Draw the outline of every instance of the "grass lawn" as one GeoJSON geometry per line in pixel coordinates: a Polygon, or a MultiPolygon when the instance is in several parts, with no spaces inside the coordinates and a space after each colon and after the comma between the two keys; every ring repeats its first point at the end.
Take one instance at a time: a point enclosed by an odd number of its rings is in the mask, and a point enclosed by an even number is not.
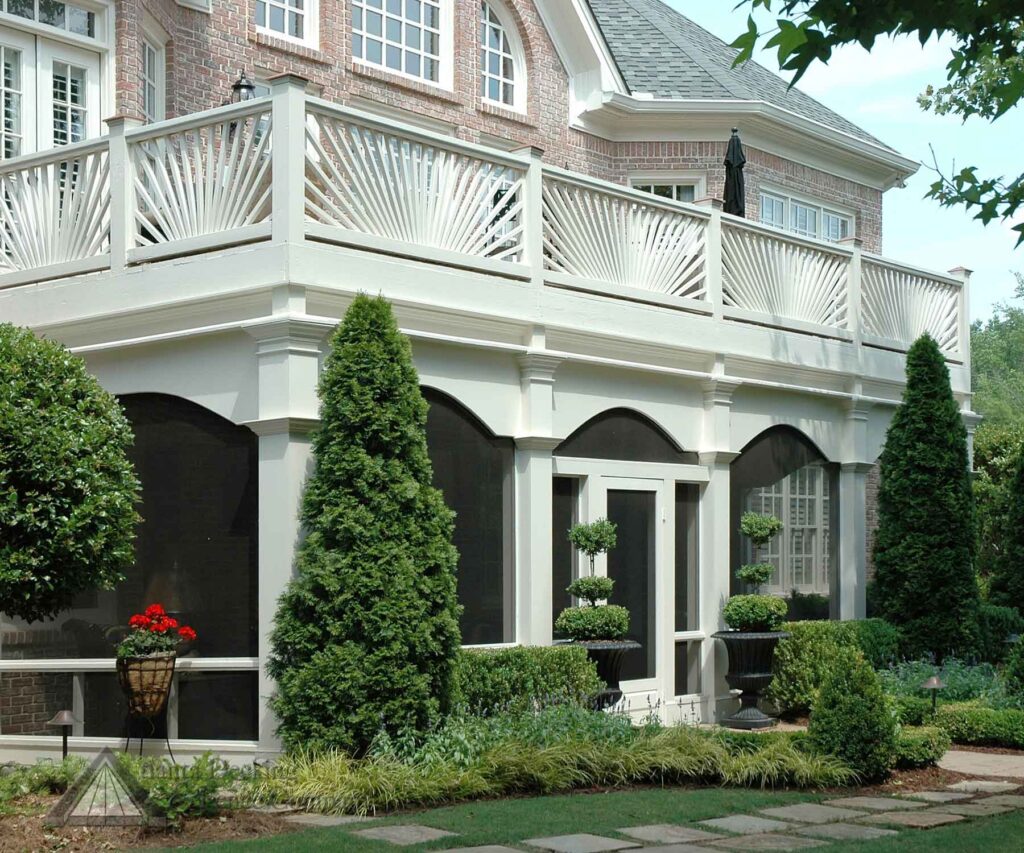
{"type": "MultiPolygon", "coordinates": [[[[769,792],[741,789],[709,788],[705,789],[655,789],[475,802],[392,817],[359,826],[319,829],[244,842],[246,849],[295,853],[320,850],[373,851],[423,850],[489,844],[516,845],[526,838],[582,832],[616,836],[615,828],[650,823],[685,823],[737,813],[754,813],[757,809],[827,799],[825,794],[798,792],[769,792]],[[417,823],[458,833],[458,837],[442,839],[425,845],[401,848],[387,843],[362,839],[351,834],[351,830],[390,823],[417,823]]],[[[831,843],[826,849],[835,853],[858,850],[862,853],[914,853],[944,849],[958,853],[1004,851],[1020,851],[1024,842],[1024,813],[1011,813],[999,816],[971,819],[950,827],[923,831],[902,829],[899,835],[875,842],[831,843]]],[[[207,853],[241,849],[243,842],[204,845],[196,848],[207,853]]]]}

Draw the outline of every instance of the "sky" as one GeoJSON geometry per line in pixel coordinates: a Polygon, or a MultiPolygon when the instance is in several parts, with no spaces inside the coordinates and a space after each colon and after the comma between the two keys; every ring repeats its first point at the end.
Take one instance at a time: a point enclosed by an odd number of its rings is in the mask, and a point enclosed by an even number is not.
{"type": "MultiPolygon", "coordinates": [[[[973,271],[970,292],[972,320],[990,317],[995,304],[1013,298],[1015,283],[1011,270],[1024,271],[1024,246],[1015,250],[1016,235],[1010,224],[994,221],[984,227],[961,207],[945,209],[924,196],[934,179],[932,148],[944,173],[974,164],[982,176],[1016,176],[1024,167],[1024,108],[1016,108],[993,124],[978,118],[941,117],[921,111],[915,99],[929,84],[942,85],[950,48],[934,39],[923,47],[914,39],[878,41],[870,55],[858,46],[837,50],[827,66],[816,63],[805,75],[797,87],[854,122],[902,154],[923,164],[903,188],[893,188],[884,195],[883,242],[885,256],[941,272],[961,265],[973,271]]],[[[736,0],[664,0],[667,4],[729,43],[745,30],[748,7],[735,11],[736,0]]],[[[756,59],[774,72],[779,69],[773,52],[761,52],[756,59]]]]}

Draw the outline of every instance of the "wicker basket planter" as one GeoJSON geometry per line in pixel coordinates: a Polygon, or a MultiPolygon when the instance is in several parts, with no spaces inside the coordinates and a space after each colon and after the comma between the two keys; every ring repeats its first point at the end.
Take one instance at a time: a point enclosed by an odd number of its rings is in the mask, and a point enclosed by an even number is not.
{"type": "Polygon", "coordinates": [[[116,665],[119,683],[127,698],[129,714],[134,717],[151,718],[160,714],[165,707],[175,668],[176,652],[166,652],[140,657],[117,658],[116,665]]]}

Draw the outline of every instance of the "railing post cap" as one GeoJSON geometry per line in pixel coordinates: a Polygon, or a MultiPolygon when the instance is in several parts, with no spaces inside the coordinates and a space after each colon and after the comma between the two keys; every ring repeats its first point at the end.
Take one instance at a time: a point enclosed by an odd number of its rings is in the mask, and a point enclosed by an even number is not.
{"type": "Polygon", "coordinates": [[[967,268],[962,266],[957,266],[948,271],[950,275],[965,281],[969,280],[972,274],[973,270],[967,268]]]}
{"type": "Polygon", "coordinates": [[[694,204],[703,207],[707,207],[719,211],[723,210],[724,206],[723,200],[716,197],[705,197],[695,201],[694,204]]]}
{"type": "Polygon", "coordinates": [[[534,159],[542,159],[546,150],[538,146],[530,145],[526,145],[513,149],[511,153],[528,156],[534,159]]]}
{"type": "Polygon", "coordinates": [[[855,249],[861,249],[863,246],[863,239],[856,236],[852,236],[843,238],[838,241],[839,244],[848,246],[855,249]]]}
{"type": "Polygon", "coordinates": [[[268,78],[268,82],[273,90],[286,87],[295,87],[305,90],[310,81],[304,76],[290,72],[287,72],[275,75],[268,78]]]}
{"type": "Polygon", "coordinates": [[[124,129],[130,129],[136,127],[142,126],[144,123],[143,119],[135,115],[119,113],[103,120],[110,131],[114,131],[124,129]]]}

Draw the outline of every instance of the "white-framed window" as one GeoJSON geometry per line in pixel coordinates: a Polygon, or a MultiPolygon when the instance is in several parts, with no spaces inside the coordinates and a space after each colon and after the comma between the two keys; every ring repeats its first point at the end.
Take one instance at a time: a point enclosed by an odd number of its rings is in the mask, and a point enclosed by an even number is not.
{"type": "Polygon", "coordinates": [[[374,66],[423,82],[434,83],[450,89],[453,42],[452,34],[453,26],[450,0],[351,0],[352,28],[352,55],[356,62],[374,66]]]}
{"type": "Polygon", "coordinates": [[[22,73],[22,52],[18,49],[0,44],[0,101],[2,105],[2,124],[0,124],[0,156],[5,159],[17,156],[22,153],[24,130],[23,96],[24,92],[22,73]]]}
{"type": "Polygon", "coordinates": [[[630,176],[630,186],[635,189],[650,193],[658,197],[679,202],[692,203],[706,195],[706,176],[700,173],[692,172],[655,173],[638,173],[630,176]]]}
{"type": "Polygon", "coordinates": [[[526,67],[525,56],[521,44],[506,10],[495,0],[480,0],[480,66],[481,96],[483,101],[522,112],[526,112],[526,67]]]}
{"type": "Polygon", "coordinates": [[[54,145],[63,145],[83,141],[86,137],[87,105],[87,87],[86,80],[87,70],[67,62],[55,60],[52,65],[52,137],[54,145]]]}
{"type": "Polygon", "coordinates": [[[647,192],[659,197],[682,202],[694,202],[696,198],[696,184],[692,183],[634,183],[632,188],[647,192]]]}
{"type": "Polygon", "coordinates": [[[3,0],[2,11],[10,15],[46,25],[70,33],[88,38],[97,38],[97,14],[87,6],[53,0],[3,0]]]}
{"type": "Polygon", "coordinates": [[[143,116],[149,123],[163,120],[166,116],[166,47],[167,37],[163,30],[147,16],[144,23],[141,45],[140,66],[140,76],[143,116]]]}
{"type": "Polygon", "coordinates": [[[316,47],[318,40],[318,0],[256,0],[255,9],[255,20],[257,31],[309,47],[316,47]]]}
{"type": "Polygon", "coordinates": [[[760,221],[765,224],[809,237],[835,242],[853,236],[854,232],[854,217],[849,213],[830,208],[824,204],[810,199],[793,197],[780,192],[763,191],[760,196],[760,221]]]}

